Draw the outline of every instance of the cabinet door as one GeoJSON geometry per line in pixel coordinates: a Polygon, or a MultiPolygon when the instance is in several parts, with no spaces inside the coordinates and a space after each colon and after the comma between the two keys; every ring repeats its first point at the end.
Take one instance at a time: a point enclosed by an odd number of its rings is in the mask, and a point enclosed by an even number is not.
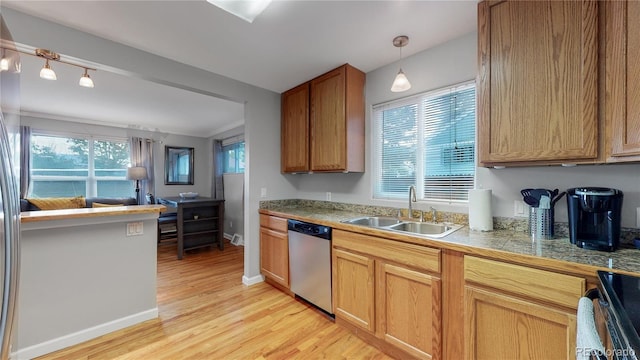
{"type": "Polygon", "coordinates": [[[610,143],[608,161],[640,161],[640,64],[638,60],[640,56],[640,1],[613,1],[605,3],[607,7],[606,31],[606,90],[605,106],[607,121],[607,135],[610,143]]]}
{"type": "Polygon", "coordinates": [[[570,359],[575,358],[576,320],[576,313],[569,313],[498,293],[492,293],[473,287],[465,286],[465,358],[469,360],[496,359],[558,359],[563,358],[570,359]]]}
{"type": "Polygon", "coordinates": [[[333,171],[346,169],[346,137],[345,98],[346,70],[343,66],[319,77],[311,81],[311,111],[310,115],[311,147],[311,171],[333,171]]]}
{"type": "Polygon", "coordinates": [[[385,341],[399,348],[420,359],[440,359],[441,347],[441,287],[440,280],[429,275],[402,267],[385,263],[381,263],[380,268],[378,306],[379,327],[385,341]]]}
{"type": "Polygon", "coordinates": [[[282,102],[281,145],[281,172],[309,172],[309,83],[305,83],[282,94],[281,104],[282,102]]]}
{"type": "Polygon", "coordinates": [[[260,229],[260,245],[261,271],[264,276],[266,276],[289,289],[289,274],[288,237],[286,233],[278,232],[262,227],[260,229]]]}
{"type": "Polygon", "coordinates": [[[375,331],[374,312],[375,297],[374,285],[374,260],[368,257],[333,248],[333,297],[334,311],[337,316],[355,325],[372,333],[375,331]]]}
{"type": "Polygon", "coordinates": [[[542,163],[561,160],[593,159],[597,158],[598,96],[597,92],[598,78],[598,3],[594,1],[515,1],[493,2],[486,1],[478,5],[479,46],[478,105],[479,162],[483,165],[528,162],[542,163]]]}

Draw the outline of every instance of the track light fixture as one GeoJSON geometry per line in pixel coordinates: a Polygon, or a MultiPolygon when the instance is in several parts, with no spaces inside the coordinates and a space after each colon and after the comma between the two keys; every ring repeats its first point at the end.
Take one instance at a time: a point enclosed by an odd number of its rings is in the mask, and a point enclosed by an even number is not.
{"type": "MultiPolygon", "coordinates": [[[[58,80],[55,72],[50,65],[50,61],[57,62],[85,69],[79,81],[79,85],[88,88],[93,88],[94,84],[88,73],[89,70],[96,71],[96,69],[70,62],[61,60],[60,55],[50,50],[37,48],[34,53],[21,50],[11,49],[8,50],[16,51],[20,53],[45,59],[45,63],[40,72],[40,78],[48,80],[58,80]]],[[[10,65],[10,59],[6,58],[3,53],[8,49],[2,46],[2,52],[3,56],[0,60],[0,71],[5,71],[9,69],[10,65]]],[[[20,72],[21,70],[20,64],[16,64],[16,72],[20,72]]]]}

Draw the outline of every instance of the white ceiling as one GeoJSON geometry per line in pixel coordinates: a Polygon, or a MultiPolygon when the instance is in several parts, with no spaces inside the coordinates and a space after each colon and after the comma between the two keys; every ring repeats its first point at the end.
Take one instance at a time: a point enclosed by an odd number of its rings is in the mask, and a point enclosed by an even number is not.
{"type": "MultiPolygon", "coordinates": [[[[275,0],[252,24],[237,18],[202,0],[194,1],[14,1],[2,0],[2,5],[92,34],[279,93],[347,62],[366,73],[398,60],[400,51],[392,45],[392,39],[399,34],[409,35],[411,41],[403,50],[403,58],[476,30],[476,1],[304,1],[289,1],[275,0]]],[[[29,57],[24,56],[22,102],[32,112],[50,113],[56,111],[62,116],[118,124],[124,126],[135,124],[145,128],[197,136],[209,136],[225,127],[242,122],[242,105],[211,97],[100,71],[92,75],[97,87],[89,90],[76,86],[81,73],[73,67],[69,86],[62,86],[60,74],[54,92],[47,92],[45,81],[27,74],[29,57]],[[43,100],[55,93],[66,101],[43,100]],[[79,99],[78,104],[69,104],[70,99],[79,99]],[[86,95],[87,91],[101,94],[97,96],[86,95]],[[166,101],[177,97],[182,102],[166,101]],[[128,88],[126,94],[121,93],[121,88],[128,88]],[[168,104],[180,104],[179,109],[168,104]]],[[[57,66],[56,72],[62,71],[63,66],[57,66]]],[[[35,67],[42,66],[34,58],[35,67]]]]}

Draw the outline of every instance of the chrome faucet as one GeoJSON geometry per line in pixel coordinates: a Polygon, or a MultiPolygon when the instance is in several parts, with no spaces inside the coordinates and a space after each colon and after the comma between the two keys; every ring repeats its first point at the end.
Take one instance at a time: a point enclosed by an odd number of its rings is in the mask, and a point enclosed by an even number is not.
{"type": "Polygon", "coordinates": [[[408,218],[411,219],[413,218],[412,210],[413,212],[412,206],[412,202],[416,202],[417,201],[416,196],[416,190],[414,186],[412,184],[409,188],[409,197],[408,214],[408,218]]]}
{"type": "Polygon", "coordinates": [[[437,221],[437,211],[434,207],[430,207],[430,209],[432,212],[432,222],[436,223],[437,221]]]}

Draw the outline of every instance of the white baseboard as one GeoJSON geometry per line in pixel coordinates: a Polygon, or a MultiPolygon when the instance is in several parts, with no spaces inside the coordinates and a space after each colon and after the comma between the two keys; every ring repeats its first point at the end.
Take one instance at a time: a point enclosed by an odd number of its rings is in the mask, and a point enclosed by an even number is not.
{"type": "Polygon", "coordinates": [[[71,346],[78,344],[91,339],[131,326],[147,320],[158,318],[158,307],[92,327],[70,334],[21,349],[11,354],[11,359],[31,359],[71,346]]]}
{"type": "Polygon", "coordinates": [[[224,233],[224,235],[223,235],[225,239],[230,240],[233,238],[233,234],[224,233]]]}
{"type": "Polygon", "coordinates": [[[264,282],[264,277],[261,275],[257,275],[253,277],[249,278],[249,277],[243,275],[242,280],[243,284],[247,286],[251,286],[259,283],[264,282]]]}

